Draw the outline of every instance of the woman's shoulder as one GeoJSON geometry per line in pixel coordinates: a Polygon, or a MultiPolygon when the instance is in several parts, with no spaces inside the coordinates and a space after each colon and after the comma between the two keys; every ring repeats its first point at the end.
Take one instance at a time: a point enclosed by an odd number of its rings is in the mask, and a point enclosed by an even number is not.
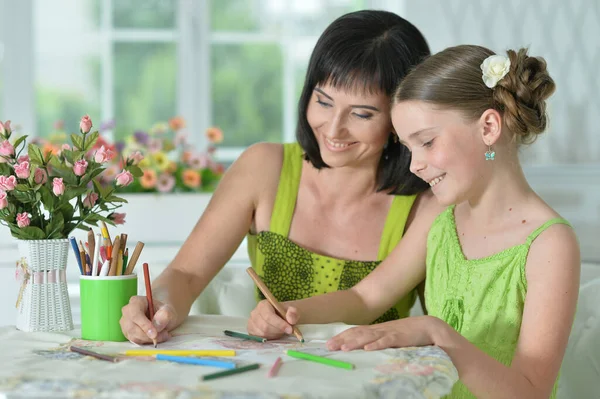
{"type": "Polygon", "coordinates": [[[417,195],[407,221],[407,230],[411,227],[418,229],[420,228],[425,230],[429,230],[435,220],[448,209],[446,206],[440,205],[435,196],[429,188],[423,192],[417,195]]]}

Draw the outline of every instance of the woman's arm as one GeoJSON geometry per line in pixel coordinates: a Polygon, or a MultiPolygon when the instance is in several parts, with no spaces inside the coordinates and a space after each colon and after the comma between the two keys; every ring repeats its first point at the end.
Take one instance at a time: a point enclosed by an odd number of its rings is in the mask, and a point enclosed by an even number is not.
{"type": "Polygon", "coordinates": [[[451,358],[459,373],[460,379],[477,398],[486,399],[515,398],[549,398],[561,365],[574,317],[578,294],[580,267],[580,258],[577,240],[572,229],[564,225],[556,225],[540,235],[530,248],[526,269],[528,287],[519,339],[511,367],[505,366],[482,351],[440,319],[429,316],[410,318],[368,327],[360,327],[346,331],[328,342],[329,349],[349,350],[363,348],[368,350],[419,345],[436,345],[441,347],[451,358]]]}
{"type": "MultiPolygon", "coordinates": [[[[171,330],[182,323],[188,315],[191,306],[202,291],[231,257],[251,228],[256,209],[276,190],[283,156],[282,146],[277,144],[268,144],[262,143],[249,147],[227,171],[220,182],[205,211],[174,259],[153,283],[153,294],[158,303],[164,304],[156,313],[153,326],[145,315],[147,304],[143,297],[136,297],[123,309],[122,328],[126,336],[131,340],[137,342],[146,342],[158,334],[171,330]]],[[[179,210],[184,217],[186,210],[179,210]]]]}
{"type": "Polygon", "coordinates": [[[266,301],[262,301],[252,313],[247,329],[253,334],[270,337],[290,331],[291,325],[299,323],[307,324],[312,323],[319,324],[335,322],[343,322],[349,324],[367,324],[376,319],[421,282],[425,276],[425,260],[427,235],[432,222],[442,210],[431,193],[427,191],[419,196],[415,204],[414,218],[399,244],[377,268],[351,289],[321,295],[297,301],[283,303],[288,309],[287,321],[278,317],[266,301]]]}

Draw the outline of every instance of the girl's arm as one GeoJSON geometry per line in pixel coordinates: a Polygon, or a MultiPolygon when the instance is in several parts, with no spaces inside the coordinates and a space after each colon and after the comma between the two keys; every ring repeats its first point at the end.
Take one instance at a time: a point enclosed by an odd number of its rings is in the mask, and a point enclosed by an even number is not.
{"type": "Polygon", "coordinates": [[[564,225],[555,225],[540,235],[531,246],[526,267],[526,274],[528,286],[519,340],[511,367],[505,366],[479,349],[442,320],[428,316],[411,318],[365,327],[352,328],[328,341],[329,350],[349,350],[363,348],[367,350],[433,344],[441,347],[451,358],[459,373],[460,379],[477,398],[486,399],[514,398],[541,399],[550,396],[561,365],[574,317],[579,285],[580,263],[579,247],[573,229],[564,225]]]}
{"type": "Polygon", "coordinates": [[[253,334],[270,338],[281,336],[284,332],[291,331],[291,325],[299,323],[307,324],[312,323],[319,324],[335,322],[343,322],[349,324],[367,324],[376,319],[421,282],[425,276],[425,260],[427,235],[432,222],[443,209],[428,190],[419,196],[415,202],[412,220],[399,244],[377,268],[351,289],[316,296],[306,299],[283,303],[288,310],[285,321],[278,317],[267,301],[261,301],[252,313],[248,325],[248,331],[253,334]]]}

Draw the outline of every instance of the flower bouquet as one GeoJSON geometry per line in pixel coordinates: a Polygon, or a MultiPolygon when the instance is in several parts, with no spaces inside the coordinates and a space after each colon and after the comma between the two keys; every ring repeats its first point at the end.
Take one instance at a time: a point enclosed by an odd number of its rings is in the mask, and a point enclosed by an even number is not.
{"type": "MultiPolygon", "coordinates": [[[[143,193],[208,192],[213,191],[224,171],[224,167],[213,159],[215,145],[223,140],[223,132],[214,126],[206,131],[206,136],[210,144],[205,152],[198,151],[188,140],[184,119],[180,117],[171,118],[168,123],[157,123],[147,131],[137,131],[123,143],[118,142],[112,145],[105,141],[97,144],[106,149],[120,153],[119,159],[126,159],[130,160],[139,167],[142,173],[140,178],[120,191],[130,193],[143,193]]],[[[113,163],[100,177],[101,181],[108,183],[114,180],[123,166],[119,163],[113,163]]]]}
{"type": "Polygon", "coordinates": [[[122,161],[123,169],[116,176],[111,185],[99,185],[98,178],[113,155],[109,151],[93,150],[100,133],[91,132],[92,122],[86,114],[80,121],[79,134],[71,134],[71,144],[65,143],[58,149],[47,147],[42,148],[34,143],[26,144],[27,136],[16,137],[12,131],[10,121],[0,124],[0,224],[6,225],[18,242],[20,258],[17,262],[16,277],[20,284],[16,307],[18,311],[16,327],[24,331],[63,331],[72,329],[73,325],[66,276],[67,257],[69,250],[68,235],[77,228],[85,230],[101,221],[114,225],[117,219],[114,210],[120,207],[125,200],[115,195],[117,189],[131,184],[136,176],[141,176],[142,172],[132,159],[122,161]]]}

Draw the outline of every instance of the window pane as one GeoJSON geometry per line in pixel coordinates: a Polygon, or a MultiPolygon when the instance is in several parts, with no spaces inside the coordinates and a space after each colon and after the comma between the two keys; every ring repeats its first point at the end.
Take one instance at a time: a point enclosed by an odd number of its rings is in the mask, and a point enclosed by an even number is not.
{"type": "Polygon", "coordinates": [[[39,0],[34,2],[35,78],[36,126],[38,135],[48,137],[58,130],[54,128],[56,122],[62,121],[67,132],[77,132],[80,117],[86,113],[90,115],[96,126],[100,124],[100,46],[98,33],[91,22],[90,4],[88,1],[76,2],[61,0],[50,2],[39,0]],[[62,21],[75,21],[67,25],[62,21]]]}
{"type": "Polygon", "coordinates": [[[176,23],[177,0],[113,0],[113,25],[117,28],[140,28],[163,29],[175,28],[176,23]]]}
{"type": "Polygon", "coordinates": [[[120,139],[131,134],[136,130],[148,130],[154,123],[166,121],[176,115],[176,75],[177,71],[176,56],[176,45],[172,43],[116,43],[114,47],[114,72],[115,84],[114,88],[115,108],[115,138],[120,139]]]}
{"type": "Polygon", "coordinates": [[[211,20],[211,27],[213,31],[245,31],[278,34],[285,30],[292,33],[303,35],[319,35],[332,20],[345,13],[363,8],[367,5],[367,0],[271,0],[267,1],[249,0],[212,0],[210,4],[211,20]]]}
{"type": "Polygon", "coordinates": [[[224,132],[224,146],[245,146],[261,141],[270,141],[281,142],[283,136],[282,95],[282,55],[278,44],[246,44],[242,45],[212,45],[212,124],[219,126],[224,132]]]}

